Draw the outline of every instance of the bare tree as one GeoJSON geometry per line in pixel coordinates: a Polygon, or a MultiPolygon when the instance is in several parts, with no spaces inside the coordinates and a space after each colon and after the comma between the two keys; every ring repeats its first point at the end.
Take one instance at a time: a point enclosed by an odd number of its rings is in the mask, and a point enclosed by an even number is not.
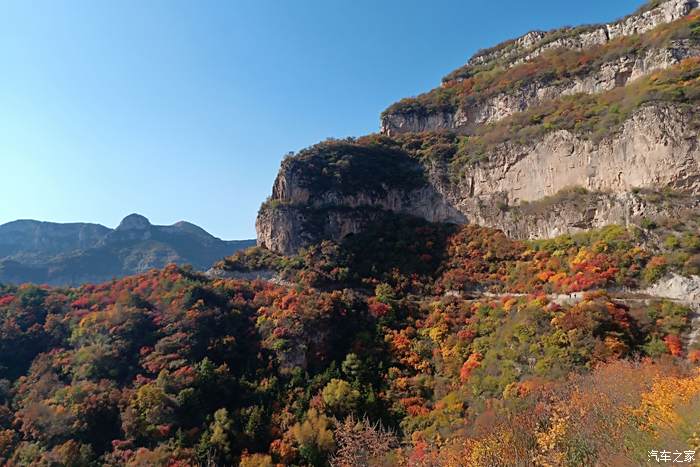
{"type": "Polygon", "coordinates": [[[331,460],[331,466],[338,467],[373,466],[387,465],[387,457],[392,449],[398,447],[398,441],[395,433],[384,428],[379,422],[375,423],[370,422],[367,417],[358,419],[351,415],[342,422],[337,424],[334,435],[338,448],[331,460]]]}

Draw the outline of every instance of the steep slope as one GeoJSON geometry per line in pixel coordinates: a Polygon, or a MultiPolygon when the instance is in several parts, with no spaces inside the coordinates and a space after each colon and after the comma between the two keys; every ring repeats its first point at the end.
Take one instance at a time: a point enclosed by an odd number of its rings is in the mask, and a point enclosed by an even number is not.
{"type": "Polygon", "coordinates": [[[323,242],[290,259],[258,247],[237,253],[218,266],[228,273],[271,269],[284,280],[245,280],[204,275],[175,265],[100,284],[71,288],[0,285],[0,396],[2,400],[0,465],[142,466],[239,465],[245,466],[412,465],[490,467],[496,465],[570,466],[605,465],[612,451],[625,461],[614,465],[645,465],[648,452],[662,443],[673,450],[694,449],[693,431],[700,406],[700,346],[694,342],[700,281],[700,217],[659,225],[651,233],[617,226],[549,240],[516,242],[495,229],[431,223],[413,216],[387,214],[385,220],[341,243],[323,242]],[[348,440],[373,446],[369,454],[348,440]],[[518,439],[518,450],[505,440],[518,439]]]}
{"type": "Polygon", "coordinates": [[[143,216],[134,214],[127,216],[115,230],[100,225],[75,223],[63,224],[26,220],[11,222],[0,226],[0,282],[20,283],[24,282],[45,283],[60,285],[75,285],[87,282],[97,282],[162,267],[169,263],[190,264],[198,270],[207,269],[216,261],[240,249],[250,246],[254,241],[222,241],[196,226],[185,222],[179,222],[171,226],[154,226],[143,216]]]}
{"type": "Polygon", "coordinates": [[[285,160],[274,184],[272,197],[261,209],[256,224],[259,242],[276,251],[293,252],[322,238],[341,238],[361,230],[363,226],[378,221],[385,211],[402,212],[419,216],[432,221],[465,221],[464,216],[448,204],[427,179],[421,164],[400,148],[393,145],[377,144],[361,139],[357,141],[326,141],[301,152],[296,156],[285,160]]]}
{"type": "Polygon", "coordinates": [[[494,122],[561,95],[592,94],[610,90],[630,83],[650,73],[676,65],[686,58],[700,55],[697,2],[690,0],[669,0],[652,9],[609,25],[562,29],[548,32],[531,32],[521,38],[476,55],[464,66],[445,77],[441,87],[415,98],[406,98],[383,111],[381,125],[383,134],[392,134],[443,129],[471,133],[477,126],[494,122]]]}
{"type": "Polygon", "coordinates": [[[345,141],[328,141],[283,162],[271,199],[262,206],[257,223],[259,244],[285,254],[324,238],[338,239],[361,230],[388,211],[409,213],[431,221],[473,223],[501,228],[514,238],[541,238],[617,223],[638,225],[656,218],[698,211],[700,186],[700,164],[698,102],[700,98],[700,14],[694,1],[672,0],[652,3],[637,13],[612,24],[531,34],[474,56],[466,66],[449,75],[440,88],[390,107],[382,116],[382,134],[345,141]],[[405,178],[394,162],[411,160],[421,180],[410,187],[396,182],[405,178]],[[362,187],[367,175],[354,169],[361,159],[373,176],[370,188],[362,187]],[[372,156],[393,150],[393,159],[372,156]]]}

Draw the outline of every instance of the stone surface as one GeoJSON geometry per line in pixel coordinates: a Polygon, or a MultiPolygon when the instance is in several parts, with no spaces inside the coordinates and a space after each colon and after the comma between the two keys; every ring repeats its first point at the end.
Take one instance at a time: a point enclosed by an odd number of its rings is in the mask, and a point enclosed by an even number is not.
{"type": "Polygon", "coordinates": [[[577,33],[575,28],[566,28],[557,31],[559,36],[563,37],[551,40],[554,34],[541,31],[532,31],[521,37],[476,54],[468,61],[468,65],[481,65],[495,61],[506,61],[519,56],[527,52],[526,58],[520,61],[514,60],[511,65],[534,58],[547,50],[555,48],[583,49],[606,43],[610,40],[617,38],[646,32],[662,24],[669,23],[685,16],[698,7],[698,0],[668,0],[653,9],[632,15],[612,23],[584,28],[581,32],[577,33]]]}
{"type": "Polygon", "coordinates": [[[594,191],[617,193],[627,192],[634,188],[657,188],[668,187],[685,190],[696,194],[700,192],[700,135],[688,128],[689,115],[682,109],[669,104],[644,106],[623,124],[622,130],[597,143],[565,130],[546,134],[543,138],[528,145],[505,143],[495,149],[488,159],[474,164],[469,171],[469,177],[459,182],[454,193],[445,193],[457,205],[467,198],[489,197],[497,192],[509,204],[540,199],[554,194],[567,187],[579,186],[594,191]]]}
{"type": "Polygon", "coordinates": [[[665,277],[645,291],[649,295],[671,299],[686,305],[693,311],[690,317],[690,330],[683,338],[685,348],[691,348],[700,342],[700,276],[693,275],[686,277],[673,273],[665,277]]]}
{"type": "Polygon", "coordinates": [[[664,104],[642,107],[627,120],[621,130],[596,143],[566,131],[553,132],[526,145],[503,143],[488,158],[469,167],[464,177],[454,180],[445,164],[433,164],[425,167],[427,185],[408,191],[389,188],[380,194],[359,191],[344,193],[341,185],[318,192],[312,191],[313,181],[299,179],[304,170],[291,171],[283,164],[273,191],[274,208],[269,205],[261,210],[257,220],[258,244],[288,255],[322,238],[340,239],[361,230],[385,211],[410,214],[432,221],[459,223],[469,222],[499,228],[513,238],[544,238],[612,224],[637,224],[644,218],[661,217],[697,209],[700,190],[700,134],[689,129],[688,121],[691,117],[687,108],[664,104]],[[684,200],[676,199],[671,205],[649,201],[641,194],[634,194],[639,189],[657,190],[669,189],[686,194],[684,200]],[[574,187],[582,189],[581,194],[572,196],[561,194],[574,187]]]}
{"type": "Polygon", "coordinates": [[[402,133],[442,130],[457,131],[463,133],[471,133],[477,126],[496,122],[514,114],[563,95],[592,94],[608,91],[627,84],[655,71],[662,70],[679,63],[686,58],[700,55],[700,42],[687,40],[673,42],[667,47],[647,50],[643,55],[629,54],[604,63],[595,70],[582,76],[576,76],[569,80],[551,82],[545,78],[525,83],[508,92],[501,93],[492,97],[474,99],[452,111],[442,110],[426,114],[413,112],[390,113],[381,118],[381,132],[390,136],[402,133]]]}
{"type": "MultiPolygon", "coordinates": [[[[483,98],[477,93],[470,99],[453,109],[425,112],[408,111],[392,112],[381,117],[381,132],[388,135],[409,132],[448,130],[470,133],[476,126],[494,122],[558,96],[582,93],[591,94],[605,91],[621,86],[655,71],[667,68],[688,57],[700,55],[700,43],[693,39],[684,39],[643,51],[637,55],[631,52],[624,56],[605,61],[594,70],[582,76],[574,76],[569,79],[550,82],[545,78],[532,82],[526,81],[513,89],[494,96],[483,98]]],[[[635,14],[613,23],[576,28],[565,28],[549,32],[533,31],[519,38],[477,54],[468,61],[467,66],[477,67],[497,62],[499,67],[509,68],[532,60],[547,51],[556,49],[581,50],[603,45],[614,39],[648,32],[656,27],[682,18],[698,8],[698,0],[668,0],[652,9],[635,14]]]]}
{"type": "Polygon", "coordinates": [[[127,216],[123,219],[117,227],[116,230],[122,231],[133,230],[148,230],[151,226],[149,220],[145,217],[141,215],[133,213],[127,216]]]}
{"type": "Polygon", "coordinates": [[[672,299],[690,303],[700,304],[700,276],[694,276],[687,277],[672,273],[644,291],[646,293],[652,296],[672,299]]]}

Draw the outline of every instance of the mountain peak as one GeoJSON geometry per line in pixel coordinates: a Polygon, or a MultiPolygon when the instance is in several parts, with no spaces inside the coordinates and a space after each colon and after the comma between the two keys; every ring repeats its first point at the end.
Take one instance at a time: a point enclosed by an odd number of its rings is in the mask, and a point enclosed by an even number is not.
{"type": "Polygon", "coordinates": [[[139,214],[134,213],[129,215],[124,218],[116,229],[116,230],[120,231],[127,230],[143,230],[147,229],[152,226],[147,218],[139,214]]]}
{"type": "Polygon", "coordinates": [[[190,234],[208,238],[212,238],[214,237],[205,230],[197,225],[186,221],[180,221],[169,227],[179,230],[178,231],[186,232],[190,234]]]}

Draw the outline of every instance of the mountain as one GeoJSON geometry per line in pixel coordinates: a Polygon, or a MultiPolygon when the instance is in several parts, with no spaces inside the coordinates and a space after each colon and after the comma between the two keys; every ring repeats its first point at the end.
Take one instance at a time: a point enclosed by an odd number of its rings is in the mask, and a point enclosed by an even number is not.
{"type": "Polygon", "coordinates": [[[123,219],[116,229],[110,229],[101,225],[84,223],[54,223],[29,220],[20,220],[0,225],[0,282],[17,283],[29,282],[59,285],[75,285],[88,282],[97,282],[162,267],[169,263],[190,264],[196,269],[202,270],[207,269],[216,261],[254,243],[252,240],[234,241],[223,241],[209,234],[198,226],[183,221],[169,226],[153,226],[146,218],[137,214],[131,214],[123,219]]]}
{"type": "MultiPolygon", "coordinates": [[[[324,141],[285,159],[257,221],[259,245],[237,251],[203,272],[173,264],[98,284],[75,287],[0,284],[0,464],[11,466],[429,466],[636,466],[654,464],[696,465],[700,441],[700,235],[697,118],[700,72],[694,44],[700,34],[700,15],[694,2],[653,0],[630,16],[609,24],[531,33],[476,55],[438,88],[390,107],[382,116],[382,133],[352,139],[324,141]]],[[[192,260],[222,243],[191,223],[154,227],[142,216],[130,215],[114,230],[87,224],[62,225],[20,221],[0,227],[2,251],[17,274],[41,270],[73,279],[91,268],[142,269],[175,256],[192,260]]]]}
{"type": "Polygon", "coordinates": [[[514,238],[545,238],[611,224],[640,225],[659,217],[675,217],[697,211],[700,188],[700,116],[697,111],[700,94],[700,14],[695,0],[654,1],[634,14],[613,23],[532,33],[475,54],[463,67],[447,75],[439,87],[416,97],[404,99],[385,110],[381,117],[381,133],[353,139],[325,141],[284,160],[269,199],[261,208],[257,221],[258,243],[278,252],[291,253],[325,238],[338,240],[362,230],[385,211],[410,214],[432,221],[478,224],[500,228],[514,238]]]}

